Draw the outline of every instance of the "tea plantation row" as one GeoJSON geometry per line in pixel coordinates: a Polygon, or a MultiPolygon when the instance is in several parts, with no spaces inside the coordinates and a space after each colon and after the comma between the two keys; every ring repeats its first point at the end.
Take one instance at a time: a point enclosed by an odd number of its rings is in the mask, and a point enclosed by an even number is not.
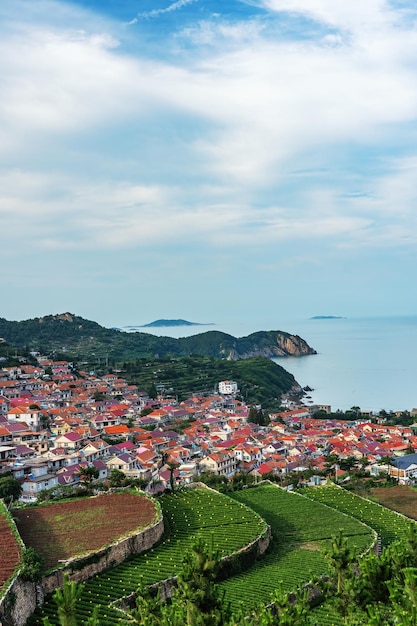
{"type": "MultiPolygon", "coordinates": [[[[241,605],[248,610],[260,602],[267,604],[277,586],[289,591],[312,578],[326,573],[327,568],[322,549],[341,528],[350,545],[360,552],[369,549],[375,540],[375,530],[385,543],[403,537],[411,522],[393,512],[336,487],[313,488],[301,494],[290,493],[270,484],[264,484],[257,487],[234,493],[232,498],[204,489],[193,489],[163,496],[161,503],[166,525],[165,537],[158,546],[87,582],[78,609],[80,622],[87,619],[95,605],[99,604],[104,624],[111,626],[123,619],[117,610],[109,607],[111,603],[135,590],[139,584],[150,584],[175,575],[181,564],[183,554],[198,535],[219,550],[222,557],[235,552],[266,530],[265,520],[272,528],[273,541],[268,553],[247,570],[219,583],[232,607],[237,608],[241,605]]],[[[33,619],[31,624],[42,624],[42,617],[48,615],[53,623],[57,624],[54,602],[49,600],[33,619]]],[[[315,624],[322,624],[321,619],[319,611],[315,624]]]]}

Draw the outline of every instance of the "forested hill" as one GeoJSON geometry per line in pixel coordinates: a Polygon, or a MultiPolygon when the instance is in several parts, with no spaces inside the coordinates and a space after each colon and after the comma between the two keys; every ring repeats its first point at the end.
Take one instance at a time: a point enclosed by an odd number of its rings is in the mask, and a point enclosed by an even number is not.
{"type": "Polygon", "coordinates": [[[304,355],[317,353],[301,337],[281,331],[260,331],[239,339],[218,331],[209,331],[186,338],[175,339],[168,337],[158,337],[142,332],[127,333],[102,327],[97,323],[69,313],[65,313],[17,322],[0,318],[0,336],[10,344],[22,348],[49,354],[53,352],[74,355],[79,359],[90,360],[92,356],[120,360],[152,356],[169,356],[180,357],[195,354],[205,356],[230,359],[238,359],[259,356],[269,357],[291,355],[304,355]]]}

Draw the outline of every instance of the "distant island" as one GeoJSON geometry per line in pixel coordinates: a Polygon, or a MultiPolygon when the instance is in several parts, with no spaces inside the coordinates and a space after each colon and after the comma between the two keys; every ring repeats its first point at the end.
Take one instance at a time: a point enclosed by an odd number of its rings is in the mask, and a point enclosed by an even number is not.
{"type": "Polygon", "coordinates": [[[149,323],[137,327],[140,328],[165,327],[188,326],[195,326],[210,325],[214,324],[206,324],[193,322],[182,319],[159,319],[149,323]]]}
{"type": "Polygon", "coordinates": [[[314,316],[308,319],[314,320],[318,320],[337,319],[346,319],[346,318],[341,316],[323,315],[317,315],[319,316],[314,316]]]}

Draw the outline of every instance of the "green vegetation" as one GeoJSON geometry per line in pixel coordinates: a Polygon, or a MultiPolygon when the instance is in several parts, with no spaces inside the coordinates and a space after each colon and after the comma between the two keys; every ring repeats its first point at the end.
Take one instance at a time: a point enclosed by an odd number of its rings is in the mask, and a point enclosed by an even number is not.
{"type": "Polygon", "coordinates": [[[152,322],[140,326],[144,328],[151,327],[149,328],[156,327],[164,327],[187,326],[198,326],[206,324],[197,323],[182,319],[159,319],[152,322]]]}
{"type": "MultiPolygon", "coordinates": [[[[36,359],[30,355],[25,345],[18,348],[9,344],[8,342],[0,340],[0,367],[12,367],[16,366],[21,365],[22,361],[33,364],[36,364],[36,359]]],[[[0,339],[2,339],[1,334],[0,335],[0,339]]]]}
{"type": "Polygon", "coordinates": [[[20,483],[12,475],[8,475],[0,478],[0,499],[2,499],[6,502],[9,503],[14,500],[18,500],[21,494],[22,490],[20,483]]]}
{"type": "Polygon", "coordinates": [[[411,426],[415,420],[414,416],[408,411],[404,411],[399,414],[395,412],[391,411],[388,412],[382,409],[376,414],[371,417],[367,414],[362,414],[360,407],[354,406],[345,411],[338,409],[337,411],[328,413],[325,409],[321,409],[315,412],[312,417],[318,419],[334,419],[350,421],[360,419],[366,419],[375,424],[378,420],[382,419],[384,424],[391,425],[411,426]]]}
{"type": "Polygon", "coordinates": [[[127,333],[105,328],[96,323],[71,314],[67,313],[60,315],[53,315],[17,322],[0,318],[0,336],[17,347],[40,351],[46,354],[55,353],[59,355],[77,355],[77,360],[81,359],[90,362],[94,359],[105,359],[108,363],[135,358],[156,356],[188,356],[194,354],[223,358],[240,358],[268,352],[267,356],[278,356],[280,349],[285,351],[284,344],[290,339],[294,348],[304,354],[311,354],[315,352],[300,338],[281,331],[261,331],[242,338],[237,338],[218,331],[210,331],[186,338],[174,339],[167,337],[159,337],[139,332],[127,333]]]}
{"type": "MultiPolygon", "coordinates": [[[[118,623],[146,626],[377,626],[414,626],[417,622],[417,569],[414,565],[417,558],[417,528],[413,524],[404,540],[396,543],[384,550],[379,558],[371,552],[358,560],[351,554],[345,537],[340,533],[334,537],[326,549],[324,556],[329,565],[329,577],[316,581],[314,588],[300,587],[291,594],[286,594],[280,584],[272,596],[272,605],[267,608],[259,604],[250,612],[244,609],[232,613],[216,582],[219,565],[219,554],[200,540],[195,541],[184,555],[178,574],[177,585],[170,600],[162,603],[158,592],[155,597],[146,589],[140,586],[136,599],[136,606],[129,610],[129,616],[118,623]]],[[[54,624],[62,626],[95,626],[101,623],[112,625],[117,623],[117,616],[105,614],[100,618],[103,607],[96,605],[93,611],[88,611],[83,598],[84,585],[78,585],[66,579],[63,588],[54,594],[55,607],[50,610],[53,620],[44,617],[43,626],[54,624]]]]}
{"type": "MultiPolygon", "coordinates": [[[[66,572],[64,574],[63,588],[57,588],[55,592],[52,596],[57,608],[57,615],[60,626],[77,626],[78,623],[76,613],[76,608],[82,594],[84,586],[83,584],[78,584],[74,581],[70,581],[69,576],[66,572]]],[[[92,616],[85,622],[85,626],[99,626],[98,615],[98,607],[94,608],[92,616]]],[[[43,626],[52,626],[48,617],[44,617],[43,626]]]]}
{"type": "MultiPolygon", "coordinates": [[[[179,397],[180,400],[197,393],[212,393],[220,380],[231,379],[237,380],[242,398],[249,404],[261,404],[263,409],[275,411],[279,409],[281,396],[297,385],[293,375],[269,359],[290,339],[294,349],[306,354],[315,352],[300,338],[278,331],[262,331],[239,339],[217,331],[210,331],[190,337],[179,339],[155,336],[145,333],[126,333],[102,327],[98,324],[70,314],[65,314],[12,323],[0,317],[0,334],[19,347],[19,352],[31,350],[51,355],[55,358],[62,358],[96,371],[99,375],[115,369],[129,381],[137,384],[143,390],[148,390],[152,398],[157,396],[157,387],[179,397]],[[250,356],[254,354],[266,356],[250,356]]],[[[104,400],[106,396],[97,391],[95,400],[104,400]]],[[[0,343],[0,348],[10,355],[10,348],[0,343]]],[[[254,418],[265,422],[265,416],[261,413],[254,418]]]]}
{"type": "Polygon", "coordinates": [[[246,612],[260,602],[268,604],[275,590],[280,587],[283,592],[293,591],[300,585],[324,574],[329,570],[323,551],[330,545],[333,536],[343,527],[349,548],[361,552],[365,551],[375,539],[370,528],[349,517],[301,496],[268,484],[263,484],[257,487],[235,492],[230,497],[249,506],[264,518],[271,527],[273,536],[273,545],[267,554],[248,570],[221,583],[220,587],[225,591],[225,597],[236,610],[241,604],[246,612]]]}
{"type": "MultiPolygon", "coordinates": [[[[268,483],[233,493],[233,500],[209,490],[195,489],[164,495],[161,500],[166,526],[166,533],[160,545],[84,583],[77,599],[74,626],[84,624],[140,624],[144,626],[244,626],[302,626],[374,626],[415,625],[417,618],[417,567],[417,526],[397,514],[336,487],[315,488],[304,493],[317,494],[317,499],[285,491],[268,483]],[[219,558],[237,549],[265,528],[248,507],[257,511],[272,526],[273,544],[268,553],[245,571],[236,566],[226,572],[235,576],[219,582],[219,558]],[[179,582],[171,601],[164,603],[146,591],[148,584],[177,574],[179,582]],[[341,514],[338,508],[351,510],[359,519],[366,519],[383,535],[386,544],[398,537],[402,539],[389,545],[379,557],[372,553],[363,555],[375,539],[371,529],[349,516],[341,514]],[[128,620],[109,605],[139,586],[139,596],[128,620]],[[311,597],[311,587],[300,590],[307,581],[312,581],[315,591],[311,597]],[[272,610],[264,607],[269,602],[275,603],[272,610]]],[[[47,601],[42,613],[53,625],[65,623],[58,617],[56,602],[47,601]]],[[[38,616],[31,623],[42,624],[38,616]]]]}
{"type": "Polygon", "coordinates": [[[162,386],[171,394],[176,395],[181,400],[197,393],[212,393],[216,388],[218,382],[227,379],[235,380],[238,384],[241,395],[245,401],[251,404],[261,404],[265,409],[276,410],[280,405],[281,395],[289,391],[295,383],[294,376],[266,357],[256,357],[235,361],[230,361],[198,356],[192,356],[178,359],[169,358],[151,359],[140,359],[130,363],[125,363],[123,367],[124,375],[142,389],[157,385],[162,386]]]}
{"type": "Polygon", "coordinates": [[[405,538],[409,532],[410,520],[399,514],[376,503],[354,494],[339,487],[330,485],[319,487],[301,489],[302,494],[311,499],[325,504],[333,509],[344,512],[373,528],[381,539],[382,545],[387,546],[393,542],[405,538]]]}
{"type": "Polygon", "coordinates": [[[31,546],[23,550],[22,559],[22,567],[20,573],[21,578],[27,581],[36,582],[41,579],[44,565],[44,559],[42,555],[34,550],[31,546]]]}
{"type": "MultiPolygon", "coordinates": [[[[165,494],[160,500],[165,526],[164,538],[160,544],[143,554],[134,557],[120,565],[87,581],[77,607],[77,615],[85,617],[91,615],[92,606],[100,605],[100,614],[106,614],[108,604],[136,590],[139,585],[149,585],[177,575],[183,558],[197,538],[201,538],[221,557],[234,553],[266,531],[266,524],[255,512],[228,497],[207,489],[186,489],[174,494],[165,494]]],[[[55,605],[49,600],[45,607],[35,615],[33,624],[42,624],[41,618],[48,616],[54,624],[55,605]]],[[[117,613],[113,612],[112,619],[117,619],[117,613]]]]}
{"type": "MultiPolygon", "coordinates": [[[[273,626],[302,626],[308,611],[308,593],[303,590],[289,595],[284,593],[279,589],[274,593],[274,609],[258,606],[255,614],[248,616],[243,613],[232,615],[215,582],[220,567],[219,554],[198,538],[184,556],[178,574],[176,587],[172,590],[172,598],[162,603],[159,590],[155,596],[149,589],[142,587],[138,589],[135,607],[129,609],[127,619],[121,620],[124,625],[151,626],[273,626]]],[[[65,578],[62,590],[57,590],[53,596],[55,606],[50,608],[50,615],[54,617],[52,621],[47,617],[43,619],[44,626],[52,626],[52,622],[64,626],[79,626],[84,613],[75,607],[83,603],[82,595],[84,584],[79,585],[65,578]]],[[[101,606],[95,605],[92,615],[82,622],[85,626],[97,626],[102,623],[111,625],[117,623],[114,615],[105,614],[100,617],[101,606]]]]}

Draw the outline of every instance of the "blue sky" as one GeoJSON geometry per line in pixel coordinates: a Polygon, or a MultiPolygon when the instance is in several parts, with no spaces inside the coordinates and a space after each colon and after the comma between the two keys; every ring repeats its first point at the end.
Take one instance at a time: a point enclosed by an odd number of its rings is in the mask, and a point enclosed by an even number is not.
{"type": "Polygon", "coordinates": [[[67,310],[109,326],[142,323],[163,317],[219,322],[285,319],[320,314],[352,316],[417,314],[414,278],[417,268],[417,13],[412,2],[345,0],[154,0],[122,1],[2,0],[0,7],[0,194],[1,316],[16,320],[67,310]]]}

